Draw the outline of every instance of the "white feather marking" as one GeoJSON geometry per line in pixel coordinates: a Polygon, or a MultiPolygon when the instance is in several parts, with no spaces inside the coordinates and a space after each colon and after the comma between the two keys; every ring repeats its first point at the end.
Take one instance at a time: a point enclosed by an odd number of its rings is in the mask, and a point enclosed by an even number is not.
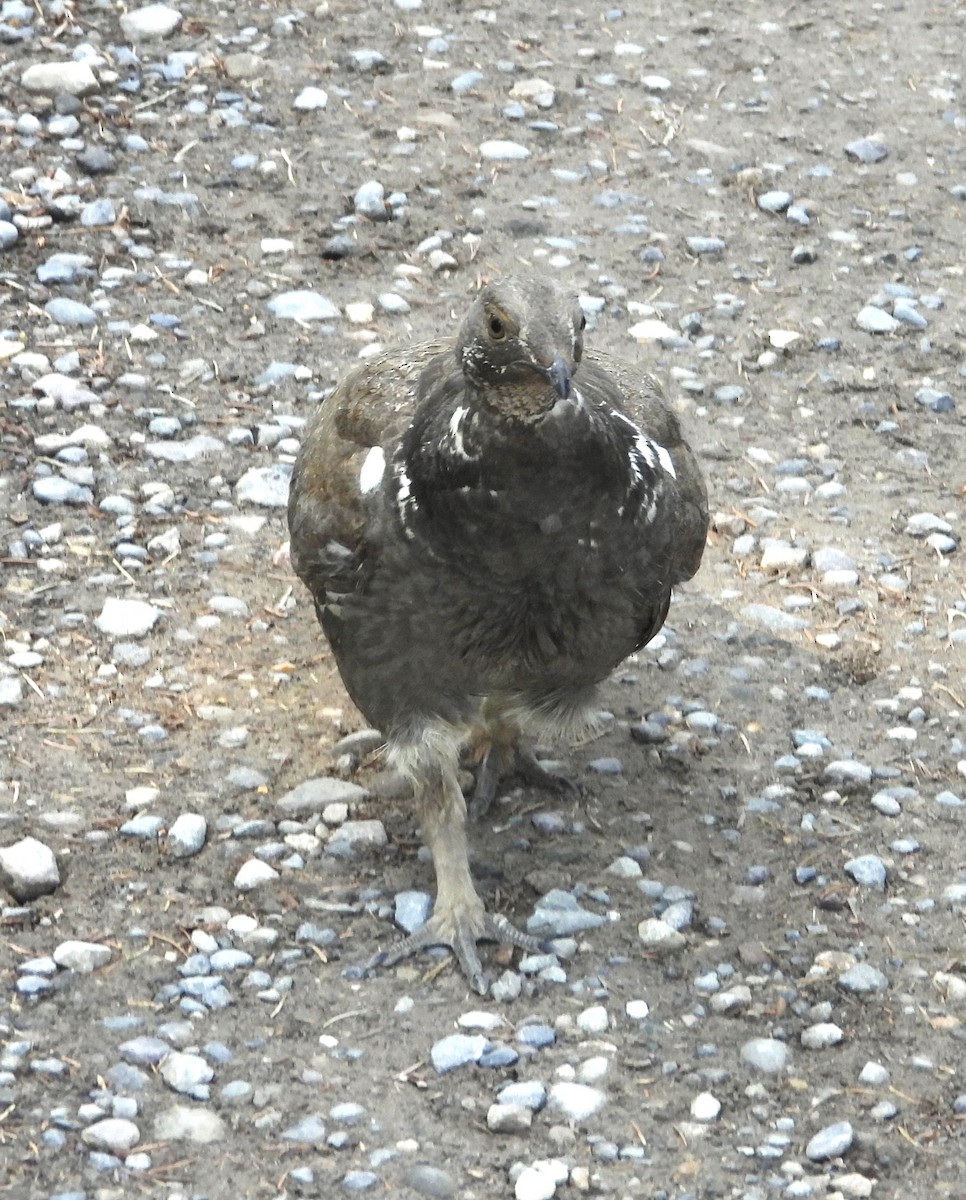
{"type": "Polygon", "coordinates": [[[676,472],[670,454],[664,446],[657,443],[652,443],[658,459],[665,472],[673,478],[676,478],[676,472]]]}
{"type": "Polygon", "coordinates": [[[642,434],[639,433],[635,440],[635,447],[645,462],[652,470],[656,468],[657,464],[657,455],[655,451],[655,443],[642,434]]]}
{"type": "Polygon", "coordinates": [[[364,496],[375,490],[381,484],[385,470],[385,456],[381,446],[374,446],[369,451],[362,465],[359,475],[359,483],[360,491],[364,496]]]}
{"type": "Polygon", "coordinates": [[[473,457],[466,450],[463,435],[463,422],[469,410],[461,406],[454,410],[449,423],[449,438],[455,455],[469,462],[473,457]]]}

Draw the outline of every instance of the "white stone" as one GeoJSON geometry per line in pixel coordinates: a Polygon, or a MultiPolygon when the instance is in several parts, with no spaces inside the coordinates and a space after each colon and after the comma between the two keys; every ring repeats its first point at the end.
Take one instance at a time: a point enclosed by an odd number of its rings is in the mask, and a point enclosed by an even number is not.
{"type": "Polygon", "coordinates": [[[564,1081],[553,1084],[549,1091],[548,1104],[551,1110],[561,1112],[569,1119],[576,1122],[584,1121],[599,1111],[606,1101],[606,1095],[600,1090],[584,1084],[564,1081]]]}
{"type": "Polygon", "coordinates": [[[131,10],[121,15],[119,19],[121,28],[126,37],[133,41],[164,38],[174,31],[181,23],[182,15],[178,10],[163,4],[151,4],[138,9],[131,10]]]}
{"type": "Polygon", "coordinates": [[[222,1119],[215,1113],[200,1106],[177,1105],[157,1115],[153,1127],[153,1136],[160,1141],[187,1141],[203,1144],[224,1140],[227,1133],[227,1127],[222,1119]]]}
{"type": "Polygon", "coordinates": [[[0,882],[18,902],[26,902],[54,891],[60,884],[60,873],[54,853],[47,845],[31,837],[27,837],[9,846],[0,849],[0,882]]]}
{"type": "Polygon", "coordinates": [[[323,88],[312,86],[305,86],[293,102],[293,108],[299,111],[316,111],[325,109],[328,102],[328,94],[323,88]]]}
{"type": "Polygon", "coordinates": [[[65,61],[61,62],[37,63],[28,67],[21,76],[21,85],[29,92],[52,96],[67,94],[78,96],[85,96],[99,90],[100,84],[89,64],[85,62],[65,61]]]}
{"type": "Polygon", "coordinates": [[[500,1133],[520,1134],[528,1132],[532,1124],[533,1115],[532,1110],[523,1105],[495,1103],[489,1107],[487,1114],[487,1127],[491,1132],[500,1133]]]}
{"type": "Polygon", "coordinates": [[[161,610],[145,601],[120,598],[108,598],[105,602],[101,613],[95,621],[96,628],[111,637],[143,637],[152,629],[162,614],[161,610]]]}
{"type": "Polygon", "coordinates": [[[82,1131],[81,1138],[86,1145],[118,1155],[125,1155],[140,1141],[140,1132],[137,1125],[130,1120],[119,1118],[107,1118],[96,1122],[82,1131]]]}
{"type": "Polygon", "coordinates": [[[249,891],[279,878],[279,873],[267,863],[259,859],[248,859],[238,870],[233,881],[236,888],[241,891],[249,891]]]}
{"type": "Polygon", "coordinates": [[[595,1005],[587,1008],[578,1014],[576,1021],[577,1028],[586,1033],[599,1034],[605,1032],[609,1026],[609,1019],[607,1009],[602,1005],[595,1005]]]}
{"type": "Polygon", "coordinates": [[[74,940],[69,940],[59,944],[54,950],[52,956],[56,964],[65,969],[69,969],[81,974],[88,974],[110,962],[112,953],[109,947],[96,943],[74,940]]]}
{"type": "Polygon", "coordinates": [[[648,1003],[640,999],[626,1001],[625,1010],[627,1016],[633,1020],[639,1021],[647,1018],[650,1011],[648,1003]]]}
{"type": "Polygon", "coordinates": [[[523,160],[529,158],[530,152],[524,145],[508,140],[495,139],[485,141],[479,145],[479,152],[484,159],[492,161],[502,161],[523,160]]]}
{"type": "Polygon", "coordinates": [[[649,950],[664,953],[680,949],[687,943],[684,935],[663,921],[657,918],[647,918],[639,923],[638,928],[639,937],[649,950]]]}
{"type": "Polygon", "coordinates": [[[628,329],[629,336],[640,342],[650,341],[679,336],[679,332],[663,321],[653,318],[644,320],[635,324],[628,329]]]}
{"type": "Polygon", "coordinates": [[[192,1094],[209,1083],[214,1075],[213,1069],[205,1059],[198,1055],[173,1051],[164,1057],[159,1066],[159,1072],[165,1083],[174,1090],[186,1094],[192,1094]]]}
{"type": "Polygon", "coordinates": [[[565,1164],[557,1160],[539,1160],[524,1169],[517,1178],[514,1189],[515,1200],[552,1200],[558,1186],[567,1180],[569,1172],[565,1164]]]}
{"type": "Polygon", "coordinates": [[[693,1119],[700,1122],[711,1122],[717,1119],[721,1111],[721,1103],[710,1092],[702,1092],[696,1096],[691,1105],[690,1111],[693,1119]]]}

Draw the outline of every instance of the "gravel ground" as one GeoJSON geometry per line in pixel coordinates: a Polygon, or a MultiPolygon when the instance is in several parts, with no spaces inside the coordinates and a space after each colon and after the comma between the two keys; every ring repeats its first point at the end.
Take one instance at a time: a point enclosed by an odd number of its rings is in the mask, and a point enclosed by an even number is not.
{"type": "Polygon", "coordinates": [[[131,10],[106,2],[0,0],[0,634],[0,1197],[39,1198],[334,1196],[703,1198],[963,1196],[966,733],[966,592],[963,573],[966,162],[961,13],[956,3],[667,6],[520,11],[413,0],[292,10],[272,2],[131,10]],[[613,721],[596,743],[553,751],[584,789],[577,805],[517,791],[474,834],[475,867],[487,902],[555,942],[556,954],[520,959],[488,950],[494,994],[480,1001],[444,956],[365,977],[369,955],[425,914],[432,873],[400,787],[369,756],[374,741],[348,703],[286,556],[283,502],[302,423],[348,365],[386,345],[452,327],[480,281],[521,262],[558,274],[582,297],[592,346],[621,352],[662,375],[708,473],[715,522],[701,574],[677,598],[666,630],[603,690],[613,721]]]}

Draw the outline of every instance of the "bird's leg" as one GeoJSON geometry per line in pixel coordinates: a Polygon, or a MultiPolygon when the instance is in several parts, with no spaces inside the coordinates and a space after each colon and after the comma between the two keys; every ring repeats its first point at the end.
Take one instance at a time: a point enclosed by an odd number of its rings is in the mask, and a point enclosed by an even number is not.
{"type": "Polygon", "coordinates": [[[535,952],[541,949],[543,943],[517,929],[501,914],[488,914],[474,886],[470,871],[465,827],[466,807],[454,767],[433,772],[433,779],[417,779],[417,793],[423,837],[432,854],[437,882],[437,896],[431,916],[419,930],[374,957],[370,966],[390,966],[420,950],[434,946],[445,946],[451,949],[474,989],[484,995],[489,985],[476,948],[480,940],[490,940],[535,952]]]}
{"type": "Polygon", "coordinates": [[[471,816],[475,821],[483,817],[496,797],[501,781],[509,776],[518,776],[525,784],[559,794],[577,794],[579,790],[573,781],[544,767],[535,756],[532,750],[521,742],[519,730],[515,726],[493,719],[484,726],[477,743],[478,751],[482,750],[482,761],[478,770],[470,810],[471,816]]]}

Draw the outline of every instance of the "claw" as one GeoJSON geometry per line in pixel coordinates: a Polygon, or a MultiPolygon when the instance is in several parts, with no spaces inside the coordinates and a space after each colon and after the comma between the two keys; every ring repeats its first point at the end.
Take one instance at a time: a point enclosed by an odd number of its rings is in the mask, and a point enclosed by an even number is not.
{"type": "Polygon", "coordinates": [[[474,990],[483,996],[487,993],[489,982],[477,952],[477,943],[486,940],[516,947],[532,953],[541,952],[546,943],[519,930],[502,914],[492,915],[484,912],[463,915],[434,913],[420,929],[372,957],[367,965],[367,971],[392,966],[422,950],[437,946],[443,946],[451,950],[474,990]]]}

